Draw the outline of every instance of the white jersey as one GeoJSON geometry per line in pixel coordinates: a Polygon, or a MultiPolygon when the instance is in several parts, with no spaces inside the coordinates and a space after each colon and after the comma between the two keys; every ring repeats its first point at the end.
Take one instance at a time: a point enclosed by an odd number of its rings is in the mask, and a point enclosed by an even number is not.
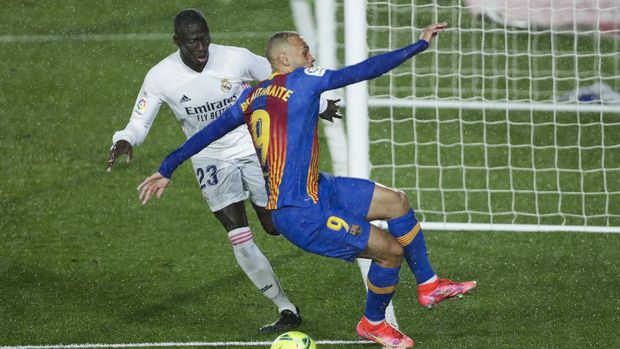
{"type": "MultiPolygon", "coordinates": [[[[180,123],[183,131],[188,139],[218,117],[236,101],[248,81],[267,79],[271,72],[270,64],[264,57],[258,56],[243,48],[210,44],[209,49],[209,59],[203,71],[198,73],[184,64],[178,50],[161,61],[147,73],[129,122],[124,130],[116,132],[113,137],[113,144],[122,139],[128,141],[134,146],[140,145],[144,140],[163,102],[169,106],[180,123]]],[[[242,125],[207,147],[193,157],[207,157],[217,159],[231,159],[256,154],[251,137],[245,125],[242,125]]]]}

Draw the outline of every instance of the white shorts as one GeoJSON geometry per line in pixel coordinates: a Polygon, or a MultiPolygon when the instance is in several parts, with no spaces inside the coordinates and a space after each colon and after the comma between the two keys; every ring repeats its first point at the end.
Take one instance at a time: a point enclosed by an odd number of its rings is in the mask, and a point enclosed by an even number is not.
{"type": "Polygon", "coordinates": [[[225,160],[215,159],[206,157],[192,158],[192,163],[196,177],[202,193],[212,212],[218,211],[234,203],[246,200],[249,197],[254,204],[258,206],[265,207],[267,203],[267,196],[264,179],[261,168],[256,155],[252,155],[235,159],[225,160]]]}

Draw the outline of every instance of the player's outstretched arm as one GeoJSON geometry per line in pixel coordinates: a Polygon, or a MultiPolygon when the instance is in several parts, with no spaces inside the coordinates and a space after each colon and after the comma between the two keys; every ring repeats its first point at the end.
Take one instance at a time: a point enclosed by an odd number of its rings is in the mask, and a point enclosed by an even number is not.
{"type": "Polygon", "coordinates": [[[132,144],[125,140],[118,140],[109,151],[109,155],[107,163],[107,172],[110,172],[113,166],[115,161],[122,155],[127,155],[127,162],[130,162],[133,156],[133,149],[132,144]]]}
{"type": "Polygon", "coordinates": [[[220,138],[240,125],[243,121],[240,115],[237,119],[231,111],[236,105],[227,110],[216,120],[192,136],[180,147],[166,157],[162,163],[159,171],[146,178],[137,188],[139,192],[139,198],[145,206],[155,194],[159,200],[169,183],[173,172],[180,164],[194,155],[214,141],[220,138]]]}
{"type": "Polygon", "coordinates": [[[415,55],[427,49],[433,37],[447,28],[447,22],[443,22],[430,25],[424,28],[419,40],[411,45],[375,56],[369,58],[359,63],[345,67],[339,70],[329,71],[324,75],[318,88],[319,92],[335,89],[365,80],[369,80],[380,76],[397,67],[404,62],[415,55]]]}
{"type": "Polygon", "coordinates": [[[145,179],[137,188],[139,192],[139,199],[142,201],[143,205],[146,205],[154,195],[160,200],[163,194],[163,193],[170,182],[170,179],[165,177],[158,172],[156,172],[145,179]]]}
{"type": "Polygon", "coordinates": [[[162,163],[159,169],[158,173],[167,178],[171,178],[172,174],[181,163],[193,156],[212,143],[244,123],[243,114],[241,110],[240,103],[244,100],[247,95],[245,92],[251,89],[246,89],[235,104],[225,111],[222,115],[192,136],[178,148],[167,156],[162,163]]]}

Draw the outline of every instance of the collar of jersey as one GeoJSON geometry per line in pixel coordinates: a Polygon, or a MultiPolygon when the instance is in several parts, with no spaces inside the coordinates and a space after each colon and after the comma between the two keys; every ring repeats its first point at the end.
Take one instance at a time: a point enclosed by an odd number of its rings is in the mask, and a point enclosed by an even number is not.
{"type": "Polygon", "coordinates": [[[273,73],[269,76],[268,80],[272,80],[275,76],[279,75],[283,75],[285,73],[277,72],[271,72],[273,73]]]}

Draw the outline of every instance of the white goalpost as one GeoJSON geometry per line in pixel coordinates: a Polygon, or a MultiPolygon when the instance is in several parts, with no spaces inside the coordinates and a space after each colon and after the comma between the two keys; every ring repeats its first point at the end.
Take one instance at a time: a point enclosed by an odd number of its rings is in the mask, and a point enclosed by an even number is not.
{"type": "MultiPolygon", "coordinates": [[[[426,229],[445,230],[620,232],[620,3],[609,0],[472,0],[443,2],[411,0],[368,1],[344,0],[338,2],[339,31],[344,32],[342,49],[346,65],[415,42],[423,25],[446,20],[451,28],[438,36],[429,50],[376,80],[346,87],[346,119],[348,139],[349,175],[374,179],[407,192],[418,217],[426,229]]],[[[334,38],[318,37],[319,42],[334,38]]]]}

